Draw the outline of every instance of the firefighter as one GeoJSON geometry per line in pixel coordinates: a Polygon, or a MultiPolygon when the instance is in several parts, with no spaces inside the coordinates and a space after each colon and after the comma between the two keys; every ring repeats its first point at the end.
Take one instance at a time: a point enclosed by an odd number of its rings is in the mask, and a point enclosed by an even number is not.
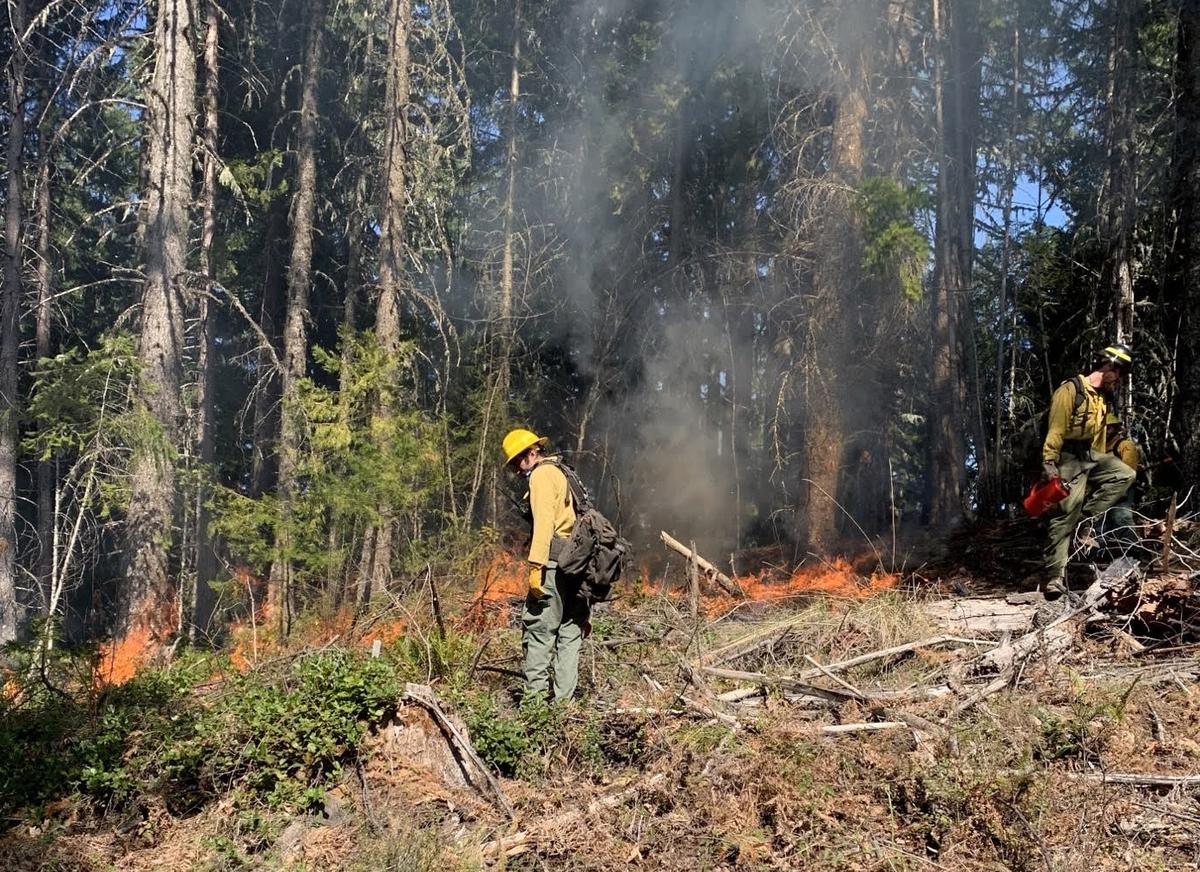
{"type": "Polygon", "coordinates": [[[545,695],[551,690],[550,675],[553,662],[553,700],[569,701],[576,689],[580,648],[589,626],[589,608],[574,585],[560,577],[554,557],[556,546],[566,542],[574,527],[576,516],[566,475],[544,451],[549,440],[526,429],[513,429],[504,438],[502,444],[506,465],[528,480],[527,501],[532,523],[532,533],[528,555],[529,568],[528,591],[522,617],[524,666],[527,693],[545,695]]]}
{"type": "Polygon", "coordinates": [[[1081,520],[1100,515],[1123,498],[1133,483],[1135,472],[1106,449],[1106,428],[1108,401],[1132,365],[1132,354],[1127,345],[1117,343],[1104,348],[1097,356],[1095,366],[1089,374],[1077,376],[1059,386],[1052,397],[1042,454],[1043,464],[1042,481],[1060,477],[1070,490],[1070,494],[1050,511],[1042,588],[1048,598],[1056,598],[1066,592],[1065,573],[1072,534],[1081,520]]]}
{"type": "MultiPolygon", "coordinates": [[[[1137,474],[1140,462],[1140,450],[1136,443],[1125,432],[1123,423],[1117,413],[1109,412],[1106,418],[1106,446],[1108,453],[1118,458],[1137,474]]],[[[1132,512],[1134,488],[1130,487],[1123,498],[1110,509],[1105,520],[1104,529],[1113,533],[1121,544],[1130,544],[1133,540],[1133,516],[1132,512]]]]}

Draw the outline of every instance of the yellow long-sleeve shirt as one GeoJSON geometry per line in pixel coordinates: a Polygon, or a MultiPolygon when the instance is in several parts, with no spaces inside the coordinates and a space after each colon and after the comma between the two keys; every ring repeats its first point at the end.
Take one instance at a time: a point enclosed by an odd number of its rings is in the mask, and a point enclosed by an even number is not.
{"type": "Polygon", "coordinates": [[[1112,449],[1112,452],[1124,463],[1136,472],[1138,469],[1140,461],[1140,452],[1136,443],[1131,439],[1127,437],[1122,437],[1112,449]]]}
{"type": "Polygon", "coordinates": [[[1043,447],[1043,461],[1059,462],[1064,442],[1087,442],[1096,454],[1105,454],[1107,405],[1103,396],[1082,377],[1061,384],[1053,394],[1050,407],[1047,434],[1043,447]],[[1078,411],[1074,412],[1077,392],[1081,384],[1083,389],[1084,400],[1078,411]]]}
{"type": "Polygon", "coordinates": [[[566,476],[554,463],[541,463],[529,475],[529,498],[533,521],[533,529],[528,559],[530,563],[544,567],[549,562],[551,541],[553,537],[568,538],[573,530],[576,517],[566,476]]]}

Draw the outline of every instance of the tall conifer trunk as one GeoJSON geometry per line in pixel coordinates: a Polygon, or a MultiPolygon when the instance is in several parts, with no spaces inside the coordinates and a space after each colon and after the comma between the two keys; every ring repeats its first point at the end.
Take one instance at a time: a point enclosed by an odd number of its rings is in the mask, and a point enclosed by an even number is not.
{"type": "Polygon", "coordinates": [[[191,42],[191,9],[187,0],[163,0],[158,5],[155,30],[156,55],[154,73],[147,96],[147,182],[142,217],[145,269],[139,347],[140,374],[138,403],[156,428],[134,452],[131,464],[131,491],[127,527],[127,572],[119,597],[117,632],[121,638],[141,631],[159,642],[176,629],[176,593],[169,570],[176,494],[175,458],[182,412],[180,395],[184,332],[184,308],[180,285],[186,268],[195,86],[195,57],[191,42]]]}
{"type": "Polygon", "coordinates": [[[1169,290],[1174,310],[1181,315],[1176,345],[1178,349],[1176,407],[1174,431],[1179,441],[1186,480],[1190,482],[1200,481],[1200,0],[1181,0],[1177,30],[1176,93],[1174,103],[1176,115],[1172,196],[1176,226],[1176,248],[1173,258],[1169,290]]]}
{"type": "Polygon", "coordinates": [[[853,396],[853,379],[846,376],[851,362],[848,305],[861,278],[862,239],[850,189],[860,184],[865,166],[865,136],[869,66],[866,47],[861,40],[851,36],[845,65],[846,75],[839,91],[833,124],[828,184],[836,189],[829,196],[813,278],[813,301],[808,315],[810,364],[804,373],[805,385],[804,441],[802,446],[803,466],[806,481],[801,484],[798,539],[814,552],[828,554],[838,549],[840,510],[837,503],[846,435],[843,404],[859,400],[853,396]]]}
{"type": "MultiPolygon", "coordinates": [[[[384,197],[380,222],[379,265],[379,294],[376,313],[376,335],[391,364],[396,365],[401,342],[400,306],[407,256],[405,221],[407,191],[406,118],[410,97],[409,42],[412,13],[411,0],[390,0],[390,14],[386,99],[387,126],[384,147],[384,197]]],[[[396,517],[390,505],[378,506],[379,522],[368,535],[372,550],[369,567],[364,567],[360,577],[359,606],[365,608],[373,591],[382,589],[390,582],[396,517]]],[[[385,386],[378,400],[376,432],[388,439],[398,400],[394,391],[385,386]]]]}
{"type": "Polygon", "coordinates": [[[283,329],[282,386],[282,407],[278,461],[278,493],[281,511],[277,550],[268,581],[268,601],[272,616],[283,632],[289,632],[292,616],[290,510],[297,486],[297,471],[302,443],[301,414],[297,407],[299,382],[306,376],[307,367],[309,302],[312,282],[312,264],[316,195],[316,160],[319,80],[321,69],[325,3],[321,0],[309,2],[300,101],[299,124],[296,142],[295,192],[291,208],[291,245],[287,275],[287,299],[283,329]]]}
{"type": "MultiPolygon", "coordinates": [[[[962,518],[964,509],[964,390],[960,352],[960,329],[963,325],[958,305],[970,289],[974,211],[974,129],[978,97],[978,77],[969,30],[971,13],[969,0],[933,0],[933,20],[937,50],[935,77],[935,113],[940,144],[933,308],[932,405],[930,413],[930,463],[928,505],[930,524],[935,528],[950,528],[962,518]]],[[[986,448],[982,426],[977,423],[975,437],[981,452],[986,448]]]]}
{"type": "Polygon", "coordinates": [[[7,22],[14,45],[7,65],[9,126],[6,152],[7,174],[3,278],[0,287],[0,645],[16,639],[20,616],[16,580],[16,481],[18,445],[17,416],[22,405],[18,394],[19,336],[18,323],[22,286],[24,203],[24,137],[26,52],[20,41],[24,35],[27,18],[25,0],[7,0],[7,22]]]}
{"type": "Polygon", "coordinates": [[[1133,256],[1132,236],[1136,220],[1135,61],[1139,51],[1137,21],[1138,3],[1134,0],[1118,0],[1110,5],[1110,39],[1107,63],[1106,122],[1106,163],[1099,205],[1101,235],[1107,249],[1104,270],[1112,307],[1114,332],[1117,341],[1131,342],[1134,321],[1133,256]]]}
{"type": "MultiPolygon", "coordinates": [[[[204,638],[208,633],[216,597],[209,584],[216,577],[216,557],[209,529],[210,521],[208,477],[214,473],[215,448],[214,407],[214,312],[207,297],[201,297],[199,305],[197,428],[198,454],[202,470],[196,492],[195,529],[195,561],[196,585],[192,615],[193,638],[204,638]]],[[[205,10],[203,113],[202,143],[203,147],[202,164],[200,267],[210,291],[215,287],[216,269],[213,260],[213,249],[216,221],[216,197],[218,122],[217,88],[218,84],[219,12],[215,0],[205,0],[205,10]]]]}

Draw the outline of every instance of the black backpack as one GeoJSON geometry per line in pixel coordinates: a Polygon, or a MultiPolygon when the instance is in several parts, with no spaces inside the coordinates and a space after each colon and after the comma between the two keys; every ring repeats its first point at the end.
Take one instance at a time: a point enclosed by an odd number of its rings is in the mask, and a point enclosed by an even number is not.
{"type": "Polygon", "coordinates": [[[576,520],[571,534],[564,543],[554,549],[559,571],[565,576],[579,582],[579,593],[589,604],[606,601],[611,597],[613,587],[623,574],[629,559],[631,547],[629,541],[619,535],[613,524],[594,506],[586,489],[573,469],[558,460],[547,460],[563,472],[569,486],[576,514],[576,520]]]}
{"type": "MultiPolygon", "coordinates": [[[[1049,405],[1036,417],[1026,422],[1012,437],[1012,457],[1015,462],[1020,464],[1024,477],[1031,482],[1041,475],[1043,461],[1042,456],[1043,447],[1048,431],[1049,405]]],[[[1086,402],[1082,376],[1076,376],[1067,381],[1074,384],[1075,392],[1071,415],[1072,422],[1079,415],[1086,402]]]]}

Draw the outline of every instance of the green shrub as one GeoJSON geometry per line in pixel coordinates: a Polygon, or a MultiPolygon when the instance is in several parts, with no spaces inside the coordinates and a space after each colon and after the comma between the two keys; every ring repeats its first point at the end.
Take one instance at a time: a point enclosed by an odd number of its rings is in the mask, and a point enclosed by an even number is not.
{"type": "Polygon", "coordinates": [[[250,797],[275,805],[310,808],[323,803],[325,786],[338,776],[345,761],[352,759],[370,729],[386,718],[395,706],[400,688],[393,669],[383,661],[340,649],[300,658],[278,673],[255,672],[240,676],[207,697],[192,693],[199,676],[194,670],[176,668],[142,673],[126,684],[108,690],[96,699],[31,687],[0,713],[0,813],[77,791],[100,802],[128,803],[149,792],[161,796],[173,811],[190,810],[233,787],[242,786],[250,797]]]}
{"type": "Polygon", "coordinates": [[[472,743],[482,759],[497,769],[501,774],[512,777],[532,778],[544,771],[544,757],[549,748],[561,739],[563,731],[563,708],[549,702],[544,695],[532,694],[524,698],[514,714],[502,710],[491,697],[483,694],[464,696],[460,701],[472,743]]]}

